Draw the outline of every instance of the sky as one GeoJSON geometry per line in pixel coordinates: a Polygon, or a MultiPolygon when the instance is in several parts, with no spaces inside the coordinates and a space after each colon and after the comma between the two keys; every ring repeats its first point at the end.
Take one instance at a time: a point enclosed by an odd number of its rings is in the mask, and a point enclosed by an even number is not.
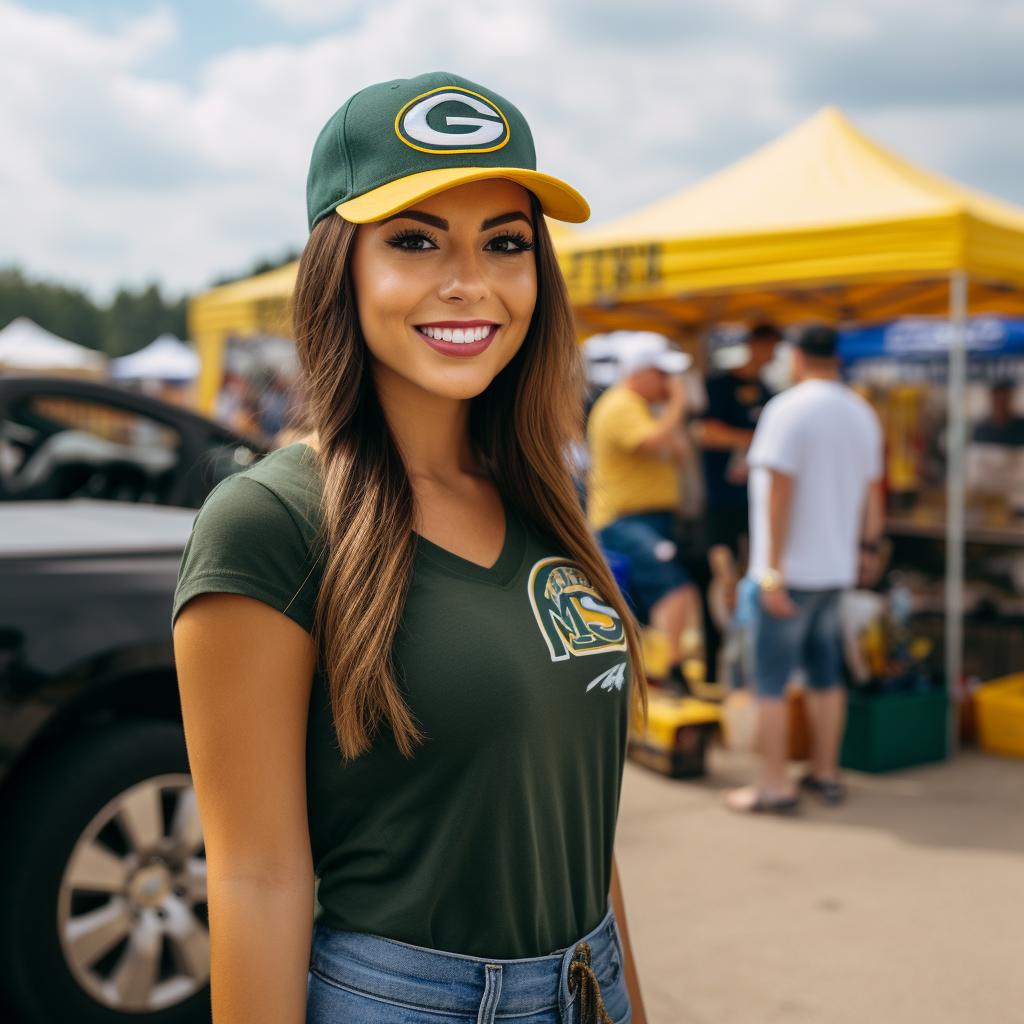
{"type": "Polygon", "coordinates": [[[78,284],[102,300],[117,287],[159,282],[173,294],[204,288],[216,276],[302,246],[306,236],[304,185],[312,144],[325,121],[350,94],[372,82],[450,69],[497,92],[521,108],[535,133],[539,169],[563,177],[589,198],[596,224],[683,188],[758,147],[830,103],[838,104],[861,128],[904,155],[977,187],[1024,203],[1024,0],[489,0],[182,0],[152,4],[119,0],[0,0],[0,266],[16,264],[33,276],[78,284]]]}

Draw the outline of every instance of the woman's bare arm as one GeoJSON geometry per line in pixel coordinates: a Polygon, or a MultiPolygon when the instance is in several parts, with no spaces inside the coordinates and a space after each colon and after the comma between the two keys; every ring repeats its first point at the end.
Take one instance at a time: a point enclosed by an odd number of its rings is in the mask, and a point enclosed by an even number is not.
{"type": "Polygon", "coordinates": [[[632,1009],[632,1024],[646,1024],[646,1017],[639,986],[626,919],[622,894],[617,871],[617,865],[613,856],[610,895],[623,946],[624,956],[624,972],[632,1009]]]}
{"type": "Polygon", "coordinates": [[[257,600],[236,595],[212,593],[192,599],[179,615],[175,629],[175,652],[188,750],[206,843],[211,934],[213,1024],[300,1024],[304,1022],[314,894],[305,787],[305,745],[307,716],[316,655],[310,636],[291,619],[257,600]]]}

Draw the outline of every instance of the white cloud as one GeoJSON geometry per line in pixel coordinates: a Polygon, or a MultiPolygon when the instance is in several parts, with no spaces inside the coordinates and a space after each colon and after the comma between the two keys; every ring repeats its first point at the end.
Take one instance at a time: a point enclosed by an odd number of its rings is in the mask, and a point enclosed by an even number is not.
{"type": "Polygon", "coordinates": [[[1024,198],[1024,186],[1015,184],[1024,135],[1024,90],[988,51],[1000,57],[1022,43],[1024,4],[981,0],[869,0],[846,6],[825,0],[725,0],[718,5],[672,0],[518,0],[379,0],[369,7],[346,0],[296,0],[287,4],[293,19],[348,18],[350,23],[306,42],[237,48],[209,59],[191,85],[147,71],[175,39],[175,17],[164,7],[115,31],[94,30],[75,18],[27,11],[10,0],[0,1],[0,263],[16,259],[28,268],[101,288],[157,277],[177,289],[201,286],[216,274],[305,239],[304,178],[313,140],[327,117],[356,89],[373,82],[446,68],[486,84],[518,104],[534,128],[541,168],[577,184],[602,220],[683,186],[781,132],[825,102],[837,100],[886,140],[927,162],[1024,198]]]}
{"type": "Polygon", "coordinates": [[[279,16],[285,21],[301,25],[326,25],[361,14],[366,5],[362,0],[259,0],[261,7],[279,16]]]}
{"type": "Polygon", "coordinates": [[[874,36],[877,31],[877,24],[869,17],[861,7],[843,6],[837,4],[822,7],[814,11],[808,21],[809,35],[824,39],[859,39],[874,36]]]}

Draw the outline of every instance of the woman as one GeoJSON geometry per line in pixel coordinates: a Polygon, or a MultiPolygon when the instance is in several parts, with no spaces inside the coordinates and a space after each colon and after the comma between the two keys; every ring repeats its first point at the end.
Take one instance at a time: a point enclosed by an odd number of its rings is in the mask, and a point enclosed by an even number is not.
{"type": "Polygon", "coordinates": [[[215,1024],[490,1021],[511,1016],[521,1023],[643,1020],[627,936],[619,937],[608,894],[623,925],[612,847],[630,700],[642,705],[636,629],[583,519],[562,454],[579,418],[579,359],[570,308],[542,213],[577,221],[589,215],[585,202],[569,186],[536,172],[530,128],[509,102],[453,75],[433,74],[366,88],[337,111],[316,142],[307,186],[310,226],[295,293],[295,334],[305,379],[312,434],[220,485],[200,512],[182,566],[175,606],[175,641],[186,733],[207,843],[215,1024]],[[320,912],[314,927],[314,876],[320,912]]]}

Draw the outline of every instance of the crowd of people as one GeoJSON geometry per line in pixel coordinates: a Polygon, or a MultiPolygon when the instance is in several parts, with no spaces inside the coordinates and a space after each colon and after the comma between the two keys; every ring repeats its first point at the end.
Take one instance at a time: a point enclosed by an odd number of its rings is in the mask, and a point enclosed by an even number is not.
{"type": "Polygon", "coordinates": [[[590,522],[609,557],[627,560],[626,588],[639,619],[665,637],[669,667],[662,684],[675,692],[706,694],[705,679],[718,677],[718,694],[731,684],[750,686],[757,695],[763,772],[758,783],[726,794],[727,805],[738,811],[795,811],[803,788],[834,804],[845,797],[837,762],[846,713],[838,611],[840,594],[863,578],[862,565],[881,542],[883,442],[880,424],[871,406],[842,383],[834,330],[814,325],[794,335],[790,369],[792,384],[773,397],[763,377],[784,335],[774,324],[760,324],[751,329],[732,368],[703,379],[695,402],[690,357],[656,334],[632,334],[621,337],[617,381],[596,397],[588,421],[587,505],[590,522]],[[810,771],[796,784],[787,771],[788,733],[787,682],[802,669],[812,746],[810,771]],[[703,471],[704,506],[697,550],[685,543],[683,467],[699,455],[703,471]]]}

